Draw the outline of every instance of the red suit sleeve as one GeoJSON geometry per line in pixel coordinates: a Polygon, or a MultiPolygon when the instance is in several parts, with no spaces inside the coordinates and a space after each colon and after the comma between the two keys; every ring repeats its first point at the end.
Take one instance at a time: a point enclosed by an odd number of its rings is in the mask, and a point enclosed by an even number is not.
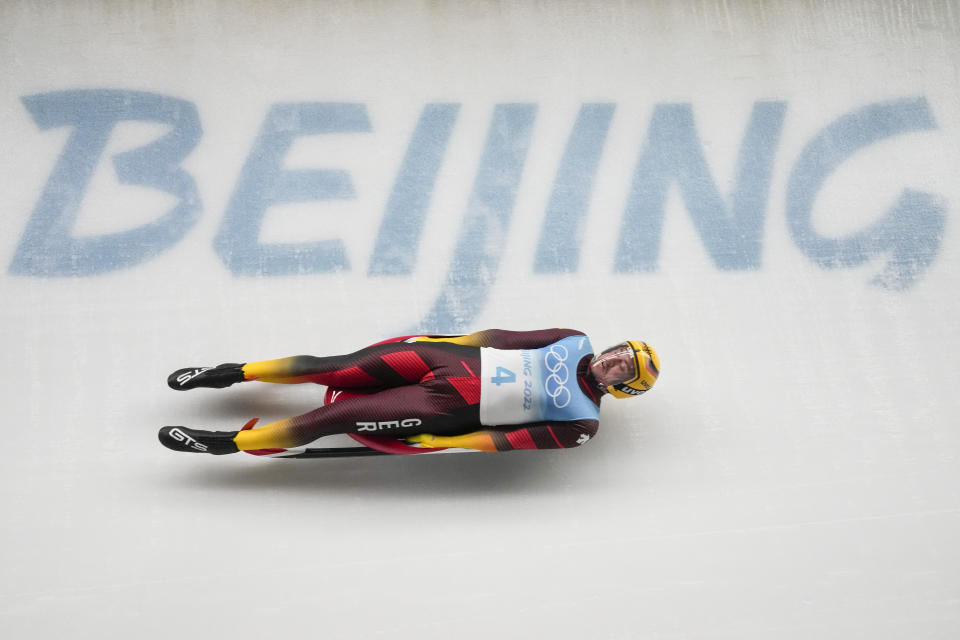
{"type": "Polygon", "coordinates": [[[479,346],[503,349],[532,349],[544,347],[569,336],[586,335],[579,330],[554,328],[528,331],[514,331],[498,329],[492,329],[478,332],[472,335],[479,337],[479,346]]]}
{"type": "Polygon", "coordinates": [[[522,425],[503,425],[485,428],[491,437],[498,451],[507,451],[521,449],[551,449],[576,447],[589,441],[598,432],[598,420],[579,420],[575,421],[530,423],[522,425]]]}

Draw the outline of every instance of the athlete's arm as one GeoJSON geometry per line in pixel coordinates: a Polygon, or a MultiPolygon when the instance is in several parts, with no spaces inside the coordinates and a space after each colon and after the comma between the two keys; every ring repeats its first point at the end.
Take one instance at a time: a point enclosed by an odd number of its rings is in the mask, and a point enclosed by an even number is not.
{"type": "Polygon", "coordinates": [[[484,330],[461,336],[421,336],[414,339],[418,341],[435,341],[450,342],[463,345],[481,347],[491,347],[501,349],[531,349],[544,347],[567,337],[586,334],[578,330],[554,328],[528,331],[514,331],[498,329],[484,330]]]}
{"type": "Polygon", "coordinates": [[[577,421],[543,422],[520,425],[489,427],[485,429],[457,436],[437,436],[430,434],[420,434],[407,438],[408,442],[417,443],[426,448],[458,448],[473,449],[490,452],[505,451],[520,449],[551,449],[576,447],[586,442],[595,435],[598,427],[598,420],[579,420],[577,421]]]}

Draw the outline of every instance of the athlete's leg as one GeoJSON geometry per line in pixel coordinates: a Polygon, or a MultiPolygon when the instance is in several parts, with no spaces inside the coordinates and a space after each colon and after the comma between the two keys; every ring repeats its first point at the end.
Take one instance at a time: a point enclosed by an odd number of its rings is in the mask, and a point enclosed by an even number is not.
{"type": "Polygon", "coordinates": [[[351,354],[325,357],[302,355],[243,364],[227,364],[214,367],[180,369],[169,376],[168,383],[171,388],[183,390],[199,387],[223,388],[238,382],[254,380],[285,384],[309,382],[340,388],[374,390],[413,384],[435,377],[474,375],[472,367],[479,367],[479,349],[475,347],[441,342],[412,343],[392,342],[367,347],[351,354]]]}
{"type": "Polygon", "coordinates": [[[175,390],[185,390],[199,387],[223,388],[236,383],[255,380],[283,384],[294,384],[308,382],[343,388],[366,389],[378,389],[399,384],[410,384],[397,374],[379,358],[392,350],[390,345],[368,347],[349,355],[324,357],[301,355],[242,364],[225,364],[214,367],[197,367],[181,369],[168,376],[168,385],[175,390]]]}
{"type": "Polygon", "coordinates": [[[385,384],[359,367],[359,363],[369,359],[358,358],[364,351],[344,356],[321,357],[308,355],[300,355],[270,360],[247,363],[242,368],[245,381],[255,380],[283,384],[294,384],[310,382],[343,388],[381,388],[385,384]]]}
{"type": "Polygon", "coordinates": [[[438,433],[461,433],[474,429],[479,423],[479,405],[467,403],[459,393],[443,381],[433,381],[426,383],[393,388],[327,405],[303,415],[278,421],[259,428],[239,432],[233,440],[239,450],[249,450],[296,447],[305,445],[320,437],[342,433],[361,433],[371,435],[405,436],[423,432],[438,433]]]}
{"type": "Polygon", "coordinates": [[[286,384],[312,382],[342,389],[381,389],[415,384],[434,376],[464,375],[466,370],[462,363],[467,360],[479,361],[479,349],[467,346],[449,344],[392,342],[370,346],[350,354],[324,357],[304,355],[243,364],[244,379],[286,384]]]}

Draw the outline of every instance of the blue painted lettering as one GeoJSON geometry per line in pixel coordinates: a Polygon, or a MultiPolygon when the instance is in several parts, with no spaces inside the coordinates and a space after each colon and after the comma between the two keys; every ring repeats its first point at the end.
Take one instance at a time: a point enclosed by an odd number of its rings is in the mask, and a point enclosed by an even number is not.
{"type": "Polygon", "coordinates": [[[735,182],[728,210],[711,176],[694,123],[692,108],[689,104],[657,105],[651,120],[646,143],[635,169],[633,182],[622,224],[615,266],[617,272],[655,271],[658,263],[666,197],[671,184],[676,181],[697,230],[715,265],[722,270],[755,269],[760,266],[764,220],[774,154],[778,143],[786,109],[784,102],[756,102],[739,153],[735,182]]]}
{"type": "Polygon", "coordinates": [[[180,240],[196,222],[201,207],[195,181],[179,165],[197,144],[202,134],[196,108],[192,103],[151,93],[107,90],[75,90],[40,94],[23,98],[23,103],[41,130],[72,125],[73,130],[37,202],[10,266],[10,273],[34,276],[87,276],[134,266],[160,253],[180,240]],[[156,122],[171,125],[170,131],[148,145],[115,155],[113,161],[120,184],[142,186],[166,192],[176,197],[179,203],[157,220],[133,229],[90,237],[75,237],[72,233],[85,191],[116,124],[122,121],[156,122]]]}
{"type": "MultiPolygon", "coordinates": [[[[11,274],[34,276],[84,276],[133,267],[171,247],[189,232],[201,212],[196,182],[179,165],[201,139],[200,121],[193,103],[151,93],[105,89],[42,93],[22,100],[40,130],[70,126],[71,134],[33,210],[9,268],[11,274]],[[81,237],[74,234],[76,219],[90,180],[119,121],[166,123],[171,130],[149,144],[113,157],[119,183],[164,191],[177,197],[177,205],[152,222],[123,232],[81,237]]],[[[633,173],[614,262],[616,273],[653,272],[658,266],[667,193],[676,184],[710,260],[721,270],[759,269],[773,164],[786,113],[786,102],[755,102],[739,149],[733,186],[724,198],[712,177],[689,103],[656,105],[633,173]]],[[[804,148],[790,172],[786,194],[786,214],[791,238],[803,253],[824,269],[851,268],[885,256],[886,264],[871,283],[889,289],[907,289],[923,274],[940,250],[946,222],[946,205],[939,196],[906,188],[882,218],[846,237],[828,238],[816,232],[812,222],[813,203],[829,177],[850,158],[876,142],[904,134],[938,129],[925,97],[873,103],[842,116],[819,132],[804,148]]],[[[271,276],[336,272],[351,268],[344,242],[336,238],[313,242],[263,244],[258,238],[268,208],[283,203],[354,198],[354,186],[346,170],[285,170],[283,161],[297,137],[321,134],[370,132],[371,126],[364,104],[338,103],[275,104],[268,113],[234,188],[212,246],[234,276],[271,276]]],[[[411,331],[458,332],[469,327],[485,306],[510,229],[537,111],[534,104],[496,104],[450,266],[434,306],[411,331]]],[[[459,104],[431,103],[424,107],[394,181],[367,270],[369,276],[406,276],[414,272],[426,215],[460,109],[459,104]]],[[[574,273],[580,265],[581,239],[615,104],[582,104],[561,158],[533,259],[534,273],[574,273]]]]}
{"type": "Polygon", "coordinates": [[[945,226],[946,210],[942,200],[934,195],[907,189],[883,218],[860,231],[839,239],[825,237],[814,230],[811,220],[814,200],[828,177],[845,161],[862,149],[883,139],[906,133],[937,129],[925,97],[872,104],[841,117],[821,131],[804,149],[793,168],[787,190],[787,216],[791,235],[799,248],[816,263],[825,268],[854,267],[885,254],[889,254],[883,271],[870,281],[875,285],[891,289],[903,289],[911,285],[933,260],[939,248],[945,226]]]}
{"type": "Polygon", "coordinates": [[[365,106],[361,104],[337,103],[302,103],[298,104],[279,104],[272,107],[243,169],[214,243],[215,250],[233,274],[247,276],[319,273],[349,269],[349,263],[345,247],[339,238],[313,242],[264,245],[258,239],[265,212],[271,205],[315,200],[348,199],[355,197],[352,182],[345,170],[287,170],[282,168],[284,158],[296,137],[316,134],[369,132],[370,126],[365,106]]]}
{"type": "Polygon", "coordinates": [[[582,106],[572,133],[568,141],[553,187],[535,257],[534,271],[538,273],[574,272],[578,269],[581,237],[592,193],[593,183],[615,107],[611,104],[588,104],[582,106]]]}
{"type": "Polygon", "coordinates": [[[532,132],[536,107],[528,104],[505,104],[496,106],[478,172],[453,258],[443,286],[433,307],[419,324],[418,330],[428,329],[440,333],[455,332],[468,325],[484,307],[489,289],[494,282],[513,213],[513,207],[532,132]]]}
{"type": "Polygon", "coordinates": [[[459,109],[459,104],[429,104],[424,109],[395,182],[378,235],[367,275],[406,275],[412,273],[425,219],[436,179],[459,109]]]}

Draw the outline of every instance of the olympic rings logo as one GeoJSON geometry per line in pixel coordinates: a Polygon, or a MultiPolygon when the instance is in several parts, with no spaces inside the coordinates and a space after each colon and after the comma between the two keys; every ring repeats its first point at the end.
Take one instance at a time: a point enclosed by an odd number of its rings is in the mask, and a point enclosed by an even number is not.
{"type": "Polygon", "coordinates": [[[566,407],[571,402],[571,392],[566,385],[569,380],[569,369],[565,362],[568,356],[568,350],[562,345],[556,344],[551,346],[549,350],[544,357],[544,364],[549,374],[544,383],[545,392],[551,399],[555,407],[559,409],[566,407]]]}

